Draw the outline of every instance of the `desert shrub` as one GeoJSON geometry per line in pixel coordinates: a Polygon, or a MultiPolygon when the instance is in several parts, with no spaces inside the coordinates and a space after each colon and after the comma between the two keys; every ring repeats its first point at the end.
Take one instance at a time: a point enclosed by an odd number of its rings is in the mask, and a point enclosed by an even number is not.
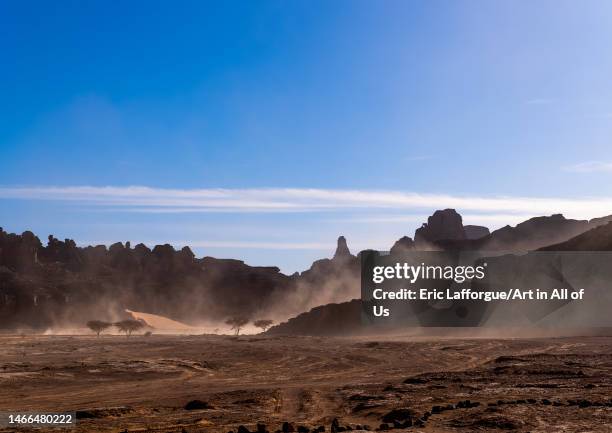
{"type": "Polygon", "coordinates": [[[254,323],[255,326],[262,329],[264,333],[274,322],[272,320],[266,319],[259,319],[261,320],[256,320],[254,323]]]}
{"type": "Polygon", "coordinates": [[[100,333],[112,326],[112,324],[107,322],[97,320],[94,320],[87,322],[86,326],[94,332],[95,332],[98,337],[99,337],[100,333]]]}
{"type": "Polygon", "coordinates": [[[114,326],[118,328],[120,332],[124,332],[128,338],[132,333],[132,332],[137,331],[145,327],[145,323],[143,321],[131,319],[127,319],[119,322],[114,323],[114,326]]]}
{"type": "Polygon", "coordinates": [[[239,335],[240,329],[246,325],[250,321],[246,318],[242,317],[233,317],[228,319],[227,319],[225,323],[230,326],[230,329],[235,331],[235,335],[239,335]]]}

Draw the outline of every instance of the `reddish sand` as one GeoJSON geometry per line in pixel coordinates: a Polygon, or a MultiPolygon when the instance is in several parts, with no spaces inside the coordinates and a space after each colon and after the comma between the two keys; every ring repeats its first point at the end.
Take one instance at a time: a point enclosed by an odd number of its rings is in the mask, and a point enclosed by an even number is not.
{"type": "Polygon", "coordinates": [[[154,336],[150,337],[92,336],[0,336],[0,411],[80,411],[77,428],[68,431],[89,432],[152,431],[159,432],[228,432],[243,424],[253,432],[257,421],[265,423],[269,431],[274,432],[286,421],[311,428],[323,425],[329,433],[332,420],[337,417],[341,427],[377,429],[392,409],[410,409],[413,423],[423,417],[423,427],[410,427],[407,431],[439,432],[508,431],[533,432],[610,432],[612,417],[612,337],[584,337],[529,339],[480,339],[338,338],[230,336],[154,336]],[[185,403],[195,399],[208,403],[209,409],[184,410],[185,403]],[[469,407],[456,407],[458,402],[470,399],[469,407]]]}

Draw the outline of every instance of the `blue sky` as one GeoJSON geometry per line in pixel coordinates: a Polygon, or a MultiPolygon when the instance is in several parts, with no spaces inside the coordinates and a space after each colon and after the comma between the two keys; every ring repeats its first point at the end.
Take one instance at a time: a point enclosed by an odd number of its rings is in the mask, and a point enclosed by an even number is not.
{"type": "Polygon", "coordinates": [[[196,254],[240,258],[257,265],[278,265],[286,272],[306,269],[313,259],[331,255],[337,235],[344,234],[353,248],[388,248],[395,239],[414,230],[435,208],[456,207],[469,223],[481,223],[494,228],[535,215],[557,212],[584,219],[611,213],[612,138],[612,3],[605,1],[348,1],[125,2],[65,1],[51,2],[3,1],[0,10],[0,226],[17,233],[30,228],[44,239],[50,233],[82,243],[123,241],[195,245],[196,254]]]}

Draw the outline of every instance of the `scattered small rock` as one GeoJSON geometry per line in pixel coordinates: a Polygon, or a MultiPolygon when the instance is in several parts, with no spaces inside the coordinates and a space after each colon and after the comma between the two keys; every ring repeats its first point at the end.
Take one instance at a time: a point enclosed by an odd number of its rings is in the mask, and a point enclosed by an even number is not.
{"type": "Polygon", "coordinates": [[[478,402],[472,402],[469,400],[465,400],[457,403],[456,408],[470,408],[477,407],[481,404],[478,402]]]}
{"type": "Polygon", "coordinates": [[[385,423],[391,423],[395,421],[403,422],[407,420],[411,420],[414,415],[415,415],[413,410],[405,408],[400,408],[398,409],[394,409],[389,412],[383,416],[382,421],[385,423]]]}
{"type": "Polygon", "coordinates": [[[424,384],[428,382],[426,380],[421,378],[412,377],[410,378],[405,379],[403,383],[406,384],[424,384]]]}

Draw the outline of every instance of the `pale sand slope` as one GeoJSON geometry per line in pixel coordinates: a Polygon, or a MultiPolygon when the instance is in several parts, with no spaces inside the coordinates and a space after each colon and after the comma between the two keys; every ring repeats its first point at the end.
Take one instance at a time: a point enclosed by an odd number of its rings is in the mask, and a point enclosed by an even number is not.
{"type": "Polygon", "coordinates": [[[145,321],[150,326],[155,329],[156,332],[171,333],[201,333],[201,328],[191,326],[168,318],[163,316],[148,313],[138,312],[127,309],[125,311],[130,314],[135,319],[145,321]]]}

